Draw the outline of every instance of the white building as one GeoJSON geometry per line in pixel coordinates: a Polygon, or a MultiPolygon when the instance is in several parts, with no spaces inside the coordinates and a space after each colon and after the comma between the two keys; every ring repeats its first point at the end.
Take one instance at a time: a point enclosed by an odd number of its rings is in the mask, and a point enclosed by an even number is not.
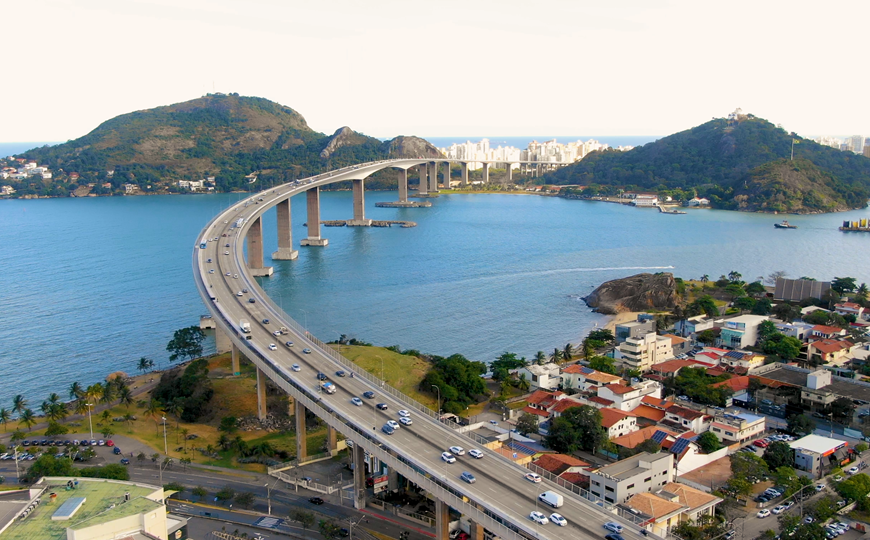
{"type": "Polygon", "coordinates": [[[673,454],[669,452],[661,452],[654,454],[643,452],[636,455],[601,468],[589,474],[591,494],[612,504],[623,503],[632,496],[638,493],[657,491],[674,480],[674,463],[673,454]]]}
{"type": "Polygon", "coordinates": [[[532,389],[541,389],[550,390],[557,389],[560,382],[560,369],[559,365],[552,363],[541,365],[534,364],[517,369],[515,372],[518,377],[524,374],[527,380],[530,382],[532,389]]]}
{"type": "Polygon", "coordinates": [[[633,369],[644,371],[648,370],[653,365],[673,358],[673,343],[670,337],[660,336],[652,332],[640,338],[634,338],[630,337],[620,344],[617,350],[618,355],[622,362],[633,369]]]}
{"type": "Polygon", "coordinates": [[[649,396],[655,398],[661,398],[661,385],[655,381],[640,381],[631,386],[615,383],[598,388],[598,398],[610,401],[613,403],[611,407],[624,411],[631,411],[641,404],[643,398],[649,396]]]}

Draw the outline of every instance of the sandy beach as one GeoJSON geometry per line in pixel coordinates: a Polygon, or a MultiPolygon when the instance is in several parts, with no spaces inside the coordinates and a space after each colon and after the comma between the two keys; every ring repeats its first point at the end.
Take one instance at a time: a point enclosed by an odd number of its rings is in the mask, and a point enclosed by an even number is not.
{"type": "Polygon", "coordinates": [[[637,317],[641,312],[623,312],[612,316],[610,320],[604,325],[604,328],[615,332],[615,326],[622,323],[626,322],[635,321],[637,317]]]}

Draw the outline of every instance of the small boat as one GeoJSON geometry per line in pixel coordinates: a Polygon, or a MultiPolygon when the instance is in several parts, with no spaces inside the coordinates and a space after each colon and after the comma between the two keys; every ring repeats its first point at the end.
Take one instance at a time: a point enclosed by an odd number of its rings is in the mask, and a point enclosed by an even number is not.
{"type": "Polygon", "coordinates": [[[795,229],[798,227],[795,225],[789,224],[789,222],[785,220],[784,220],[780,223],[776,223],[775,222],[774,227],[780,229],[795,229]]]}

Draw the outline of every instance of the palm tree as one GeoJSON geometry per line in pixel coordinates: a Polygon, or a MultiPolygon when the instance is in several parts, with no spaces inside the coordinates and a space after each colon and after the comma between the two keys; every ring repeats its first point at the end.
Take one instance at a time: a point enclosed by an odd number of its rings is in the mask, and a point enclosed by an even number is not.
{"type": "Polygon", "coordinates": [[[88,404],[86,399],[78,399],[75,403],[74,412],[77,414],[86,414],[88,411],[88,404]]]}
{"type": "Polygon", "coordinates": [[[179,427],[180,421],[180,417],[183,412],[183,407],[179,400],[175,400],[166,407],[166,412],[175,415],[177,420],[176,429],[180,428],[179,427]]]}
{"type": "Polygon", "coordinates": [[[157,400],[152,398],[147,405],[144,412],[149,415],[150,415],[157,425],[157,430],[159,434],[159,424],[156,419],[158,416],[162,416],[163,412],[161,405],[157,400]]]}
{"type": "Polygon", "coordinates": [[[73,382],[69,388],[69,395],[70,399],[81,399],[84,394],[84,390],[79,382],[73,382]]]}
{"type": "Polygon", "coordinates": [[[57,421],[61,420],[66,417],[68,413],[67,408],[65,403],[59,402],[57,403],[50,403],[47,410],[46,415],[50,420],[57,421]]]}
{"type": "Polygon", "coordinates": [[[84,397],[88,400],[94,403],[100,400],[104,392],[104,386],[100,383],[96,383],[91,385],[85,390],[84,397]]]}
{"type": "Polygon", "coordinates": [[[54,404],[59,403],[60,399],[59,395],[55,393],[51,393],[48,398],[49,403],[54,404]]]}
{"type": "Polygon", "coordinates": [[[145,357],[139,359],[137,366],[137,370],[141,371],[143,374],[147,371],[153,366],[153,362],[145,357]]]}
{"type": "Polygon", "coordinates": [[[133,415],[127,412],[124,416],[124,420],[128,425],[128,427],[131,426],[134,419],[133,415]]]}
{"type": "Polygon", "coordinates": [[[530,383],[526,377],[526,373],[520,373],[517,382],[517,388],[522,391],[528,391],[530,387],[530,383]]]}
{"type": "Polygon", "coordinates": [[[857,289],[855,295],[855,299],[862,303],[866,303],[868,298],[868,294],[870,294],[870,290],[866,284],[867,283],[861,283],[857,289]]]}
{"type": "Polygon", "coordinates": [[[186,454],[186,446],[187,436],[189,433],[189,429],[187,428],[183,428],[180,430],[181,436],[182,434],[182,439],[184,451],[186,454]]]}
{"type": "Polygon", "coordinates": [[[560,363],[562,359],[562,351],[557,348],[556,347],[549,357],[552,363],[560,363]]]}
{"type": "Polygon", "coordinates": [[[535,354],[534,358],[535,362],[539,365],[543,365],[546,361],[547,356],[546,355],[543,351],[539,351],[535,354]]]}
{"type": "Polygon", "coordinates": [[[707,274],[705,274],[701,276],[700,281],[701,281],[703,286],[705,287],[709,280],[709,275],[707,274]]]}
{"type": "Polygon", "coordinates": [[[113,383],[107,383],[103,388],[102,394],[100,397],[100,402],[108,404],[115,400],[115,393],[116,385],[113,383]]]}
{"type": "Polygon", "coordinates": [[[4,425],[4,432],[8,431],[7,430],[7,425],[11,418],[11,412],[5,408],[0,408],[0,420],[4,425]]]}
{"type": "Polygon", "coordinates": [[[19,414],[19,419],[21,423],[28,427],[28,431],[30,431],[33,425],[37,423],[36,417],[31,409],[26,409],[19,414]]]}
{"type": "Polygon", "coordinates": [[[134,403],[132,392],[128,386],[124,385],[124,386],[120,388],[119,393],[120,404],[125,406],[127,408],[134,403]]]}
{"type": "Polygon", "coordinates": [[[573,354],[574,352],[573,347],[571,343],[567,343],[564,348],[563,351],[563,361],[569,361],[573,358],[573,354]]]}
{"type": "Polygon", "coordinates": [[[13,398],[13,405],[12,410],[20,415],[27,408],[28,402],[23,395],[19,394],[13,398]]]}
{"type": "Polygon", "coordinates": [[[108,410],[104,410],[101,415],[102,422],[104,423],[108,423],[111,418],[111,412],[108,410]]]}

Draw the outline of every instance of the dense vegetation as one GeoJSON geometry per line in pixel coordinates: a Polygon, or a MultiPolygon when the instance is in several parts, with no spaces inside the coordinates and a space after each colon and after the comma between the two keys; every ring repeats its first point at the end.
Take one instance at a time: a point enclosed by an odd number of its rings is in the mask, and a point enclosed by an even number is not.
{"type": "Polygon", "coordinates": [[[471,404],[477,402],[477,397],[486,394],[486,387],[482,375],[488,370],[483,362],[470,361],[460,354],[455,354],[445,358],[434,356],[432,368],[423,379],[420,384],[420,390],[429,393],[435,393],[434,387],[438,389],[437,394],[441,401],[440,407],[443,411],[456,414],[463,412],[471,404]]]}
{"type": "MultiPolygon", "coordinates": [[[[105,194],[121,191],[124,183],[137,184],[142,192],[157,192],[179,180],[197,180],[210,176],[215,177],[217,191],[264,189],[276,184],[356,163],[409,154],[438,154],[436,149],[421,139],[401,137],[385,142],[342,128],[332,136],[313,131],[301,115],[292,109],[265,99],[233,95],[210,95],[186,102],[122,115],[105,122],[84,137],[58,145],[32,149],[18,156],[36,161],[51,168],[55,178],[44,182],[31,179],[11,183],[20,195],[35,194],[62,196],[90,183],[96,183],[92,193],[105,194]],[[244,176],[257,173],[257,182],[251,185],[244,176]],[[81,177],[74,181],[68,175],[76,171],[81,177]],[[107,188],[101,187],[104,182],[112,185],[107,188]]],[[[386,171],[372,176],[368,186],[375,189],[395,185],[396,173],[386,171]]],[[[179,189],[173,185],[170,192],[179,189]]]]}
{"type": "Polygon", "coordinates": [[[734,119],[717,119],[626,152],[614,151],[595,152],[577,163],[544,176],[541,182],[588,186],[583,195],[616,194],[618,189],[656,191],[683,201],[696,195],[709,198],[714,206],[727,209],[758,211],[821,212],[865,207],[870,193],[870,159],[850,152],[843,152],[788,133],[766,121],[749,115],[741,115],[734,119]],[[793,139],[799,141],[794,146],[794,161],[790,160],[793,139]]]}
{"type": "Polygon", "coordinates": [[[190,363],[181,374],[178,370],[172,370],[164,373],[152,394],[152,398],[160,403],[164,409],[174,409],[179,411],[178,415],[180,419],[186,422],[195,422],[208,412],[208,404],[214,393],[211,381],[208,376],[208,360],[201,358],[190,363]]]}

